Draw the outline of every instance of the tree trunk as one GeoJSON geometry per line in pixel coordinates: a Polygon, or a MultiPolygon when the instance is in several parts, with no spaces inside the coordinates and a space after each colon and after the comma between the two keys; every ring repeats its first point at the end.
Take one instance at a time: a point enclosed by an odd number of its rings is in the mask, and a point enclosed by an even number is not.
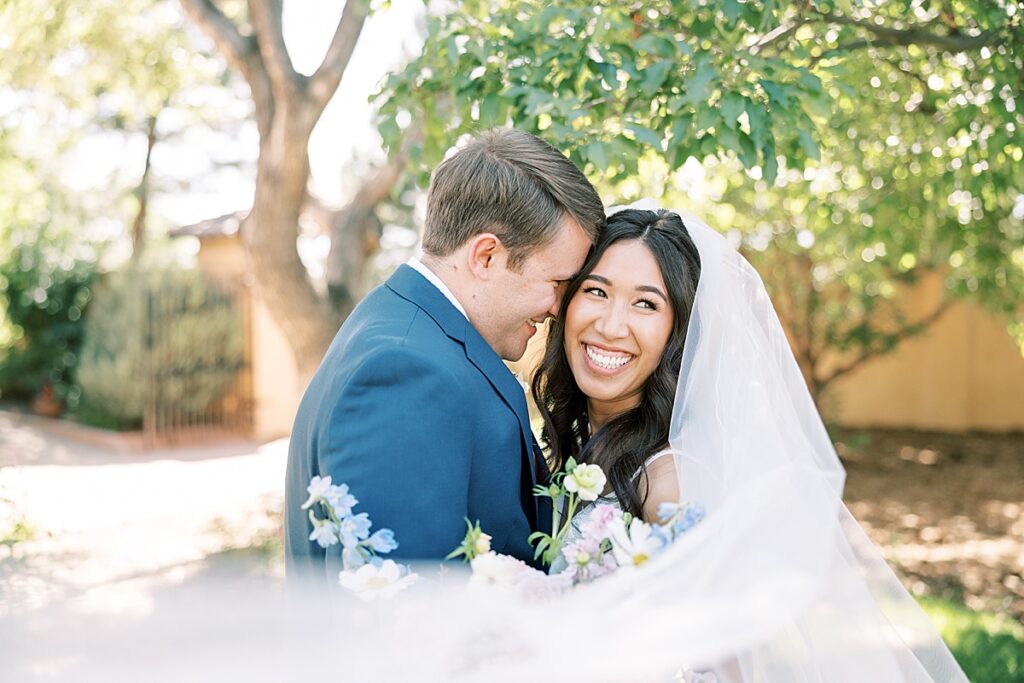
{"type": "Polygon", "coordinates": [[[258,163],[253,208],[242,230],[243,241],[251,257],[254,273],[271,314],[285,332],[293,349],[301,380],[308,381],[316,370],[342,319],[315,290],[299,257],[296,247],[299,217],[306,198],[306,181],[309,171],[307,149],[310,130],[280,109],[274,119],[270,135],[262,141],[258,163]]]}
{"type": "Polygon", "coordinates": [[[156,135],[156,127],[159,113],[150,117],[147,128],[147,148],[143,174],[136,192],[138,208],[131,230],[132,252],[132,261],[137,262],[140,258],[145,245],[145,231],[150,190],[151,162],[153,149],[157,140],[156,135]]]}
{"type": "Polygon", "coordinates": [[[296,245],[300,213],[305,201],[309,174],[308,143],[313,128],[340,83],[366,19],[368,3],[352,0],[346,2],[331,42],[319,68],[309,77],[295,73],[282,36],[282,0],[247,0],[247,28],[245,32],[222,12],[213,0],[180,0],[182,7],[215,43],[219,52],[247,79],[253,99],[260,143],[253,207],[242,229],[242,239],[251,258],[254,273],[271,314],[283,330],[293,350],[301,379],[306,382],[314,374],[342,319],[316,292],[300,259],[296,245]]]}

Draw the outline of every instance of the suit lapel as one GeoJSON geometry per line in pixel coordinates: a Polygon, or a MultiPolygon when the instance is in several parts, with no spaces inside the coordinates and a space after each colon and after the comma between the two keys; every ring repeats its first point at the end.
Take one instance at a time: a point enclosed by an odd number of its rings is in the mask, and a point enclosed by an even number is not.
{"type": "MultiPolygon", "coordinates": [[[[536,444],[530,426],[525,394],[524,390],[510,370],[470,323],[435,286],[409,266],[401,265],[386,283],[395,293],[417,305],[434,320],[449,337],[463,344],[468,359],[487,379],[515,415],[520,425],[524,450],[527,455],[531,481],[537,483],[541,474],[537,470],[544,467],[542,456],[538,461],[536,444]]],[[[531,495],[535,519],[540,519],[537,498],[531,495]]]]}

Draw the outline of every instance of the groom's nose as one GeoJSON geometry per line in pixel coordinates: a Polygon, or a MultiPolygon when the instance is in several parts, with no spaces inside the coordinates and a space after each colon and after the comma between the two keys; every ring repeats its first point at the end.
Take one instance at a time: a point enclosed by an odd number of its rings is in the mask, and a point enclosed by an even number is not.
{"type": "Polygon", "coordinates": [[[566,286],[565,284],[558,284],[554,289],[554,293],[552,305],[548,309],[545,316],[545,319],[549,317],[553,318],[557,317],[560,311],[563,296],[565,292],[566,286]]]}

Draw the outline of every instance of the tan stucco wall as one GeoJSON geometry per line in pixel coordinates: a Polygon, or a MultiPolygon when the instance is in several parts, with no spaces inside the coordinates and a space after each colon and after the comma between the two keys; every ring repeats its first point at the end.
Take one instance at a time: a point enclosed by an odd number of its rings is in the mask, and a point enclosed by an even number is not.
{"type": "Polygon", "coordinates": [[[259,295],[258,287],[254,285],[252,338],[254,397],[254,436],[263,441],[288,435],[291,430],[295,414],[301,395],[301,390],[295,358],[286,337],[273,318],[259,295]]]}
{"type": "MultiPolygon", "coordinates": [[[[953,306],[928,330],[918,337],[906,340],[892,353],[870,361],[836,382],[826,395],[822,405],[829,418],[842,425],[859,427],[874,426],[959,431],[978,430],[1007,431],[1024,429],[1024,358],[1006,330],[1006,322],[973,303],[961,302],[953,306]]],[[[943,285],[937,277],[924,281],[907,295],[908,313],[921,317],[934,309],[943,285]]]]}
{"type": "MultiPolygon", "coordinates": [[[[250,343],[252,382],[254,405],[252,436],[262,441],[289,435],[301,394],[295,358],[285,336],[269,312],[256,284],[249,286],[250,343]]],[[[246,254],[237,237],[203,238],[197,259],[200,269],[217,277],[239,278],[250,272],[246,254]]]]}

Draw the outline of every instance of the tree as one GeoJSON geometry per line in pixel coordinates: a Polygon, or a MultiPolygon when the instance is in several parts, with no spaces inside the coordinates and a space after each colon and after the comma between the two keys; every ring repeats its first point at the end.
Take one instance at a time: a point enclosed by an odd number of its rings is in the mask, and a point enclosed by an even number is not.
{"type": "Polygon", "coordinates": [[[423,56],[389,79],[380,95],[385,140],[401,139],[400,120],[427,121],[424,144],[412,154],[422,171],[434,164],[452,140],[479,128],[513,122],[562,148],[617,200],[649,193],[686,206],[683,165],[692,158],[704,164],[714,205],[693,207],[720,226],[738,228],[747,252],[765,274],[814,394],[822,392],[830,382],[936,321],[955,296],[972,296],[1014,317],[1018,329],[1024,329],[1024,312],[1018,294],[1024,284],[1024,172],[1019,94],[1024,78],[1024,13],[1011,3],[955,0],[929,3],[775,2],[566,2],[554,7],[530,0],[465,2],[460,13],[433,17],[423,56]],[[908,320],[899,307],[895,292],[927,271],[946,276],[948,297],[925,319],[908,320]]]}
{"type": "Polygon", "coordinates": [[[137,170],[121,168],[99,204],[104,218],[119,220],[122,210],[136,259],[144,247],[151,195],[166,186],[167,178],[153,179],[152,162],[154,148],[160,143],[172,140],[202,121],[207,125],[237,129],[239,122],[197,102],[196,91],[232,85],[221,59],[196,48],[196,41],[180,12],[168,0],[99,0],[85,4],[70,1],[13,0],[4,6],[0,31],[5,37],[2,68],[5,86],[27,99],[28,106],[46,122],[47,135],[64,141],[65,147],[55,155],[57,164],[83,140],[113,133],[127,141],[134,138],[145,141],[137,170]]]}
{"type": "MultiPolygon", "coordinates": [[[[333,37],[320,66],[310,77],[295,72],[282,35],[282,0],[250,0],[232,16],[210,0],[180,0],[185,10],[249,84],[260,141],[253,208],[242,228],[242,236],[270,311],[290,339],[302,377],[311,377],[339,325],[354,304],[354,297],[346,292],[348,275],[340,273],[345,253],[335,248],[329,267],[337,309],[328,297],[317,294],[295,249],[299,217],[307,198],[309,167],[307,150],[310,134],[341,81],[368,14],[368,3],[363,0],[346,1],[333,37]]],[[[387,168],[369,178],[350,204],[332,219],[333,243],[349,245],[371,240],[376,229],[372,209],[387,196],[405,159],[397,152],[387,168]]]]}

